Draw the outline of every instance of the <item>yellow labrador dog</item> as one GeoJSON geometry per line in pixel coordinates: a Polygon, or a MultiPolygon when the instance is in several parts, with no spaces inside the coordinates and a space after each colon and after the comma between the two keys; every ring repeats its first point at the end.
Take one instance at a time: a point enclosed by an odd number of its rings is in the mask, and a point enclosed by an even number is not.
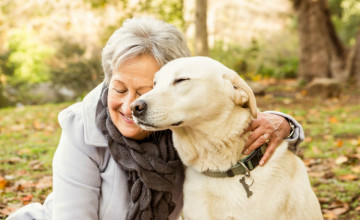
{"type": "Polygon", "coordinates": [[[228,219],[261,220],[269,219],[280,220],[314,220],[323,219],[318,201],[311,188],[304,164],[299,158],[287,149],[287,141],[282,142],[264,167],[257,166],[264,150],[263,146],[248,156],[242,154],[243,146],[249,134],[240,136],[251,120],[257,116],[256,100],[252,91],[246,83],[233,71],[216,61],[206,57],[190,57],[177,59],[165,65],[156,73],[154,81],[154,89],[142,96],[131,105],[135,122],[144,129],[153,131],[167,129],[172,129],[174,145],[182,161],[187,166],[184,187],[184,215],[186,220],[224,220],[228,219]]]}

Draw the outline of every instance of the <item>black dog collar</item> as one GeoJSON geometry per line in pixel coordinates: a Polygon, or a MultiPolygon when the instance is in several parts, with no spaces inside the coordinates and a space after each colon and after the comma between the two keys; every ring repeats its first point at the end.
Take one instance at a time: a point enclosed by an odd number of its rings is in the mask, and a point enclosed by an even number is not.
{"type": "Polygon", "coordinates": [[[245,174],[245,175],[250,171],[254,169],[258,166],[260,161],[264,154],[267,146],[267,144],[265,144],[251,152],[248,156],[240,160],[238,163],[228,170],[223,172],[217,171],[206,171],[201,173],[203,174],[210,177],[221,178],[228,177],[232,177],[236,175],[245,174]]]}

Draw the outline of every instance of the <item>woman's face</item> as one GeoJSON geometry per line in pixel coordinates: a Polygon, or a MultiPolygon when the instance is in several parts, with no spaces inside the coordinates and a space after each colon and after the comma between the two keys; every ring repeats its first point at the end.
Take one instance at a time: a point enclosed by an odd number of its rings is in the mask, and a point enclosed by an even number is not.
{"type": "Polygon", "coordinates": [[[130,104],[141,95],[149,91],[153,88],[153,79],[155,74],[160,68],[153,56],[145,54],[146,55],[141,55],[128,59],[121,64],[118,70],[113,73],[109,86],[108,101],[108,106],[111,119],[119,131],[126,137],[138,140],[143,139],[149,135],[148,131],[143,130],[135,124],[132,117],[132,113],[130,108],[130,104]]]}

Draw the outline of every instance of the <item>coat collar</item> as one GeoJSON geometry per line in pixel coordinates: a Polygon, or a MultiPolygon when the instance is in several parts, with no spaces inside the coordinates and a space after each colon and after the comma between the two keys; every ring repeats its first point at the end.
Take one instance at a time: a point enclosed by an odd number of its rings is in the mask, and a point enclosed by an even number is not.
{"type": "Polygon", "coordinates": [[[83,115],[84,129],[84,135],[85,143],[89,145],[100,147],[107,147],[108,143],[105,137],[101,132],[97,126],[96,123],[96,110],[98,101],[100,98],[103,85],[103,83],[101,83],[94,89],[89,93],[87,94],[83,100],[82,111],[83,115]]]}

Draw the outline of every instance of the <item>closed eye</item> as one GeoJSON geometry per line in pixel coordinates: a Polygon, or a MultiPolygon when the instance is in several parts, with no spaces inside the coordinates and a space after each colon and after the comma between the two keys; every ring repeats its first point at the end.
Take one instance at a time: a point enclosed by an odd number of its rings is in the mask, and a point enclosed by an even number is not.
{"type": "Polygon", "coordinates": [[[178,78],[174,80],[173,85],[174,85],[187,80],[190,80],[190,78],[178,78]]]}

